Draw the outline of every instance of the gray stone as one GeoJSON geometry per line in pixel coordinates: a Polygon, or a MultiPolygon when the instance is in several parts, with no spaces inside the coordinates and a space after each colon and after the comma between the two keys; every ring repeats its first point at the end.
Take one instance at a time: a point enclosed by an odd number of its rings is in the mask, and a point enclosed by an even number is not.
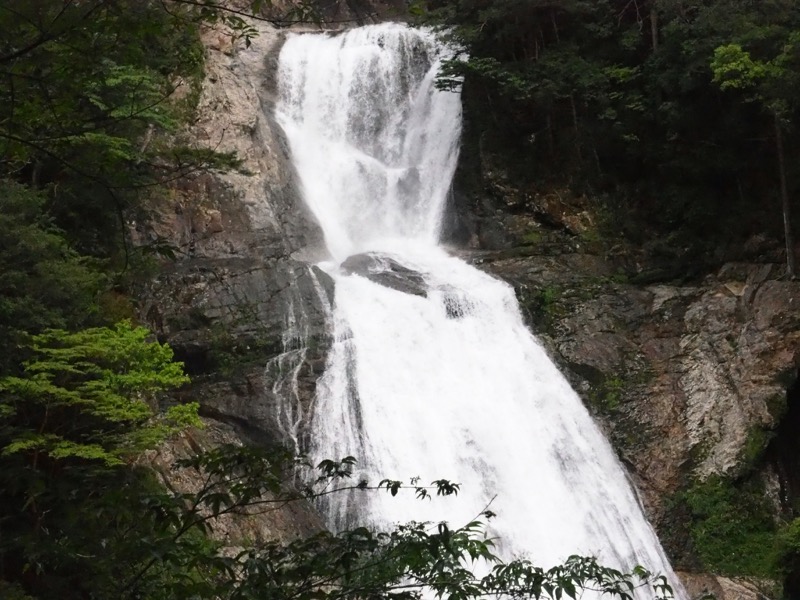
{"type": "MultiPolygon", "coordinates": [[[[219,41],[220,32],[209,32],[206,74],[195,123],[185,134],[197,144],[223,152],[235,152],[243,161],[241,172],[195,174],[175,184],[169,196],[154,200],[147,214],[130,219],[131,237],[137,246],[171,246],[177,259],[163,261],[154,277],[139,289],[139,316],[184,361],[194,383],[183,395],[200,403],[201,414],[207,422],[207,432],[192,432],[163,447],[154,461],[171,487],[193,489],[192,474],[168,470],[169,461],[202,447],[222,443],[288,444],[299,450],[301,429],[315,391],[316,381],[331,342],[327,319],[333,299],[332,280],[311,263],[325,256],[322,232],[300,198],[284,135],[273,119],[274,88],[262,84],[272,80],[283,35],[263,23],[253,23],[259,32],[250,50],[219,41]],[[187,436],[203,440],[203,444],[189,442],[187,436]]],[[[309,506],[292,507],[263,518],[228,519],[217,534],[233,545],[244,540],[287,539],[319,530],[321,523],[309,506]]]]}
{"type": "Polygon", "coordinates": [[[390,256],[378,253],[365,253],[351,256],[341,263],[341,269],[348,274],[356,274],[371,280],[380,285],[412,295],[427,296],[428,287],[423,274],[406,267],[399,263],[390,256]]]}

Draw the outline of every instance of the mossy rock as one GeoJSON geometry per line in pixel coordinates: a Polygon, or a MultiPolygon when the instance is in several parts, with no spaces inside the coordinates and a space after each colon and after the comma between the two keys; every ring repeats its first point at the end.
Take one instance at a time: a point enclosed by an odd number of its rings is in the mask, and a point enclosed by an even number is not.
{"type": "Polygon", "coordinates": [[[752,478],[742,481],[728,477],[712,476],[705,480],[692,483],[687,489],[675,496],[672,510],[684,511],[689,517],[687,525],[694,550],[704,570],[721,575],[735,577],[748,576],[773,579],[779,575],[775,549],[778,529],[762,484],[758,479],[752,478]]]}

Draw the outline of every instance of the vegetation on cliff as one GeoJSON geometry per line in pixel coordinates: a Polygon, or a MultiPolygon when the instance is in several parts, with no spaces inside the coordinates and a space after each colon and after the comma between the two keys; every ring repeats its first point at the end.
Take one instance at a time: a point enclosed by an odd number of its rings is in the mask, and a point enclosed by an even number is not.
{"type": "Polygon", "coordinates": [[[144,502],[158,490],[147,471],[133,466],[138,454],[173,432],[197,421],[195,404],[159,407],[163,392],[187,381],[169,349],[149,340],[150,334],[121,320],[134,314],[126,288],[149,254],[163,248],[131,248],[126,238],[126,219],[167,182],[190,171],[236,164],[232,157],[185,145],[177,138],[181,125],[191,114],[202,76],[203,50],[199,37],[200,25],[225,19],[236,29],[237,21],[213,8],[184,3],[97,0],[3,3],[0,10],[0,246],[0,597],[26,593],[43,598],[115,597],[108,590],[123,565],[134,566],[149,549],[159,512],[144,502]]]}
{"type": "MultiPolygon", "coordinates": [[[[131,281],[152,254],[170,254],[165,246],[130,247],[125,221],[171,181],[198,170],[236,167],[236,158],[193,146],[181,138],[181,127],[191,116],[203,70],[200,27],[222,23],[245,40],[254,33],[240,13],[223,10],[212,0],[45,0],[0,6],[0,248],[0,596],[8,598],[281,598],[414,597],[422,584],[455,599],[491,594],[573,596],[584,585],[625,596],[647,573],[622,574],[577,557],[549,572],[523,561],[499,563],[487,578],[476,578],[463,568],[463,560],[493,557],[479,521],[457,529],[413,524],[382,534],[364,529],[248,548],[233,557],[208,536],[214,517],[298,500],[280,485],[295,459],[279,454],[225,447],[181,464],[205,475],[207,485],[193,494],[165,490],[136,459],[166,436],[197,422],[193,403],[168,407],[167,392],[186,381],[168,349],[125,320],[135,313],[126,294],[131,281]]],[[[454,74],[467,73],[467,108],[490,152],[511,151],[519,176],[531,174],[622,198],[622,207],[634,215],[627,230],[633,238],[652,230],[699,257],[729,234],[731,245],[761,231],[776,234],[782,196],[785,216],[797,188],[797,136],[791,124],[798,112],[798,10],[792,3],[690,2],[502,2],[438,2],[472,48],[472,60],[453,64],[454,74]]],[[[785,569],[796,568],[797,537],[794,526],[781,536],[785,569]]],[[[344,479],[348,461],[322,464],[317,486],[344,479]]],[[[312,18],[309,3],[274,20],[285,22],[312,18]]],[[[246,10],[260,10],[270,3],[254,0],[246,10]]],[[[324,493],[312,485],[303,497],[324,493]]],[[[396,493],[397,481],[381,486],[396,493]]]]}

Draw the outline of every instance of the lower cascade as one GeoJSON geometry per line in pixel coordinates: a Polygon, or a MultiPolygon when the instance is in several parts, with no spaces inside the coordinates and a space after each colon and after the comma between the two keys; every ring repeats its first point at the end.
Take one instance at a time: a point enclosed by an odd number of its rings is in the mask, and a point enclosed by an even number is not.
{"type": "Polygon", "coordinates": [[[332,496],[324,508],[330,528],[340,529],[365,522],[381,528],[408,521],[447,521],[454,527],[466,524],[488,507],[497,515],[489,524],[503,558],[526,556],[544,568],[563,562],[570,554],[595,555],[603,565],[627,569],[639,564],[678,583],[616,455],[579,399],[523,322],[512,288],[446,253],[436,242],[457,158],[461,118],[459,95],[435,89],[437,69],[453,52],[431,32],[391,23],[354,29],[340,34],[291,34],[280,54],[278,119],[286,132],[306,202],[322,226],[331,259],[320,265],[335,281],[335,300],[330,317],[335,340],[314,402],[308,453],[316,459],[355,456],[359,462],[358,476],[374,484],[385,478],[429,482],[442,477],[461,484],[460,494],[422,502],[411,495],[379,493],[332,496]]]}

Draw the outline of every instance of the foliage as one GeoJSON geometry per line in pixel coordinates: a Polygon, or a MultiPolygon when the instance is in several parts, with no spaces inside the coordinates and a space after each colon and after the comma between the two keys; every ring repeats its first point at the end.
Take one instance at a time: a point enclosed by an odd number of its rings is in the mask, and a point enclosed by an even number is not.
{"type": "Polygon", "coordinates": [[[527,310],[529,311],[530,317],[536,324],[536,325],[545,329],[552,327],[556,319],[565,311],[559,302],[562,298],[563,290],[556,286],[546,286],[542,288],[528,293],[527,289],[521,293],[521,297],[527,310]]]}
{"type": "MultiPolygon", "coordinates": [[[[478,579],[462,561],[481,559],[496,562],[488,542],[482,539],[482,524],[474,522],[452,531],[443,523],[433,526],[416,523],[400,526],[392,532],[378,534],[365,528],[359,528],[336,536],[326,533],[283,547],[272,543],[263,551],[246,556],[245,562],[248,574],[257,578],[253,591],[268,591],[271,597],[310,599],[314,598],[331,599],[360,597],[365,594],[389,598],[417,598],[425,588],[437,596],[458,599],[506,595],[519,598],[576,598],[583,589],[596,589],[623,598],[631,598],[635,583],[650,578],[644,570],[626,574],[599,566],[594,559],[572,556],[563,565],[547,570],[536,567],[524,560],[496,564],[487,576],[478,579]],[[297,558],[311,559],[316,568],[309,575],[307,563],[297,558]]],[[[658,590],[669,596],[669,586],[659,580],[658,590]]]]}
{"type": "Polygon", "coordinates": [[[468,144],[492,164],[505,164],[517,187],[524,189],[570,185],[579,193],[613,197],[618,221],[631,241],[646,246],[655,240],[671,250],[651,257],[667,271],[704,270],[727,256],[741,254],[744,241],[758,232],[780,239],[782,228],[772,114],[777,109],[785,142],[787,195],[795,205],[800,183],[796,121],[800,110],[800,6],[795,2],[741,2],[734,0],[653,0],[648,2],[564,0],[533,2],[521,0],[428,0],[426,19],[449,24],[466,51],[444,67],[439,82],[445,89],[463,85],[468,144]]]}
{"type": "Polygon", "coordinates": [[[781,529],[777,538],[776,551],[778,569],[780,574],[785,579],[784,588],[791,593],[795,593],[798,588],[798,574],[800,574],[800,519],[794,519],[781,529]]]}
{"type": "Polygon", "coordinates": [[[770,112],[777,113],[786,119],[791,117],[797,105],[797,94],[800,89],[800,31],[783,31],[781,40],[777,44],[779,48],[777,55],[767,60],[754,59],[750,52],[737,43],[722,45],[715,49],[711,65],[715,82],[719,84],[721,89],[743,90],[750,93],[745,99],[762,103],[770,112]]]}
{"type": "Polygon", "coordinates": [[[157,513],[141,510],[141,499],[157,490],[147,472],[130,466],[141,451],[197,419],[194,404],[159,410],[162,392],[186,381],[167,347],[147,341],[148,333],[125,322],[106,329],[108,297],[122,297],[121,279],[109,272],[129,254],[124,241],[124,211],[139,202],[139,191],[190,169],[214,167],[220,158],[205,151],[180,148],[169,140],[187,115],[187,106],[170,98],[181,80],[197,86],[202,75],[203,52],[193,11],[159,2],[92,0],[76,3],[47,0],[0,5],[0,248],[0,589],[3,596],[55,598],[114,597],[104,592],[116,576],[114,561],[135,565],[150,548],[130,543],[127,537],[147,532],[157,513]]]}
{"type": "Polygon", "coordinates": [[[748,432],[745,442],[741,450],[738,462],[739,466],[738,472],[742,475],[748,475],[758,467],[764,456],[765,451],[771,441],[775,436],[774,432],[759,426],[752,426],[748,432]]]}
{"type": "Polygon", "coordinates": [[[0,179],[11,179],[44,193],[48,201],[46,208],[79,252],[113,258],[124,244],[124,212],[138,204],[141,191],[198,170],[237,167],[236,157],[181,145],[176,134],[193,109],[178,96],[196,100],[203,73],[203,48],[198,34],[201,26],[221,19],[218,9],[204,9],[184,3],[130,0],[90,0],[86,2],[44,1],[0,6],[0,28],[4,32],[0,52],[0,179]]]}
{"type": "MultiPolygon", "coordinates": [[[[200,487],[191,491],[169,491],[158,485],[141,469],[102,468],[91,473],[92,496],[82,499],[63,494],[81,480],[70,481],[60,478],[58,491],[40,492],[39,500],[67,500],[61,505],[51,505],[61,519],[48,515],[46,525],[33,536],[23,528],[26,537],[4,536],[0,545],[4,576],[33,597],[67,599],[89,597],[130,599],[219,598],[225,599],[274,598],[318,600],[363,597],[413,599],[426,588],[441,596],[459,599],[492,595],[539,598],[576,598],[582,589],[596,589],[629,600],[637,586],[650,585],[659,597],[670,597],[671,591],[665,580],[638,567],[629,574],[600,566],[593,558],[572,556],[562,565],[547,570],[522,559],[502,563],[495,555],[493,541],[485,536],[483,520],[494,516],[487,509],[481,518],[456,529],[446,524],[409,523],[384,532],[360,526],[340,533],[322,532],[286,543],[275,541],[246,546],[234,556],[207,536],[225,515],[251,515],[279,509],[289,502],[352,490],[373,494],[382,489],[394,494],[412,490],[417,496],[457,494],[458,485],[442,479],[428,487],[385,481],[374,487],[364,482],[349,484],[354,458],[319,463],[316,478],[297,492],[284,483],[300,461],[286,451],[223,446],[178,462],[176,468],[195,473],[200,487]],[[485,576],[475,576],[470,567],[477,561],[485,562],[489,570],[485,576]],[[13,564],[23,556],[27,564],[13,564]]],[[[11,523],[1,521],[5,533],[15,533],[11,523]]]]}
{"type": "Polygon", "coordinates": [[[9,372],[20,359],[27,332],[36,332],[48,328],[90,324],[98,314],[97,297],[107,281],[97,262],[81,256],[71,249],[62,232],[56,228],[44,212],[45,198],[43,194],[8,180],[0,180],[0,341],[0,373],[9,372]]]}
{"type": "Polygon", "coordinates": [[[711,66],[714,73],[714,80],[724,89],[746,90],[745,100],[755,102],[773,117],[774,128],[775,150],[783,217],[787,267],[786,272],[789,277],[795,277],[794,240],[786,163],[784,140],[788,122],[799,105],[797,99],[800,88],[800,31],[790,31],[778,57],[768,61],[754,60],[751,55],[738,44],[728,44],[716,48],[711,66]]]}
{"type": "Polygon", "coordinates": [[[86,560],[110,552],[115,560],[134,560],[130,557],[146,549],[128,547],[124,534],[149,525],[158,515],[138,507],[143,495],[154,490],[143,470],[129,467],[140,453],[187,426],[199,424],[196,404],[185,404],[159,411],[158,402],[164,392],[188,381],[168,347],[147,340],[148,331],[123,321],[114,328],[92,328],[73,333],[53,329],[31,337],[28,359],[21,374],[0,377],[0,553],[0,574],[35,596],[65,598],[73,586],[77,598],[84,587],[73,582],[78,574],[90,585],[102,585],[95,580],[115,577],[110,564],[86,560]]]}
{"type": "Polygon", "coordinates": [[[539,229],[531,229],[531,230],[522,235],[519,241],[521,245],[532,246],[536,246],[542,242],[543,236],[539,229]]]}
{"type": "Polygon", "coordinates": [[[776,534],[776,525],[761,487],[754,481],[737,482],[727,478],[713,476],[704,481],[695,483],[683,493],[681,499],[690,509],[691,518],[690,529],[691,537],[704,569],[723,575],[752,576],[771,578],[777,575],[774,550],[774,542],[776,534]]]}
{"type": "Polygon", "coordinates": [[[756,86],[760,81],[769,76],[773,70],[766,64],[753,61],[748,52],[744,51],[739,44],[729,44],[718,47],[715,51],[711,66],[714,73],[714,80],[719,83],[722,89],[744,89],[756,86]]]}
{"type": "Polygon", "coordinates": [[[45,457],[51,460],[74,458],[102,461],[110,466],[122,464],[176,431],[199,423],[196,419],[196,405],[175,406],[158,415],[154,409],[158,393],[188,382],[179,363],[173,362],[170,347],[146,340],[149,331],[122,321],[114,329],[97,328],[71,333],[61,330],[51,330],[32,337],[33,357],[24,364],[24,375],[0,377],[1,409],[5,442],[1,456],[21,454],[33,457],[34,462],[45,457]]]}
{"type": "Polygon", "coordinates": [[[625,383],[621,377],[617,375],[610,375],[594,386],[590,397],[593,405],[602,412],[609,414],[613,414],[619,410],[625,391],[625,383]]]}

